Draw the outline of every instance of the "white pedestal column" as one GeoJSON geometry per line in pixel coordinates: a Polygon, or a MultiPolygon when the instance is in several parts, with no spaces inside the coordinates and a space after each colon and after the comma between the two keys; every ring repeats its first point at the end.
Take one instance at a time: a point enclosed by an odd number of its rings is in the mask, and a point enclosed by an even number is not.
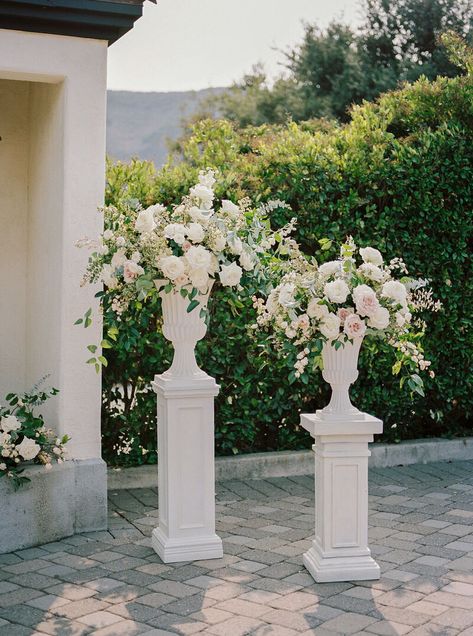
{"type": "MultiPolygon", "coordinates": [[[[176,292],[162,293],[163,311],[163,335],[174,343],[174,360],[169,370],[155,377],[153,387],[157,395],[158,431],[158,464],[159,526],[152,532],[152,546],[165,563],[219,558],[223,556],[222,542],[215,532],[214,409],[214,399],[220,389],[215,381],[197,366],[194,353],[195,343],[205,336],[206,327],[199,308],[187,313],[189,301],[176,292]]],[[[199,297],[203,308],[207,305],[208,298],[208,294],[199,297]]]]}
{"type": "Polygon", "coordinates": [[[367,443],[373,441],[373,435],[382,432],[382,421],[369,415],[358,412],[344,420],[332,419],[328,413],[319,410],[316,414],[301,415],[301,425],[314,437],[315,467],[315,539],[309,551],[304,554],[303,560],[306,567],[317,582],[326,582],[379,579],[380,569],[371,556],[368,544],[368,458],[371,454],[367,443]]]}

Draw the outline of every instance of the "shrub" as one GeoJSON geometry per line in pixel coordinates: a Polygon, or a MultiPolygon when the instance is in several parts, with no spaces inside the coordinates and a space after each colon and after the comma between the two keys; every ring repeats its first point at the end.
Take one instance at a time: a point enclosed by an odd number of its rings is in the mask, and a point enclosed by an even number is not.
{"type": "MultiPolygon", "coordinates": [[[[178,157],[158,172],[144,162],[108,165],[107,203],[113,203],[119,197],[134,197],[147,204],[177,202],[201,168],[215,167],[225,176],[218,196],[237,198],[248,194],[255,202],[278,197],[291,205],[293,212],[278,210],[272,220],[276,226],[286,223],[293,214],[298,218],[297,238],[306,252],[316,255],[320,261],[337,257],[332,250],[320,251],[318,239],[325,237],[340,242],[350,233],[359,245],[369,244],[378,247],[388,259],[402,253],[411,275],[427,277],[445,310],[427,317],[426,357],[431,359],[437,377],[426,382],[426,397],[410,401],[391,374],[392,361],[387,351],[376,352],[364,344],[360,364],[360,377],[352,392],[358,407],[384,418],[386,441],[423,436],[462,434],[469,431],[473,408],[472,323],[473,285],[471,263],[473,240],[473,78],[466,76],[428,82],[426,78],[353,109],[351,121],[345,126],[320,126],[310,122],[239,130],[226,121],[207,121],[196,124],[190,137],[181,142],[178,157]]],[[[255,319],[250,294],[231,299],[219,293],[213,297],[211,325],[206,339],[197,346],[202,365],[222,386],[216,402],[216,442],[218,454],[307,447],[310,439],[298,428],[299,412],[322,407],[327,399],[327,388],[319,373],[310,373],[305,383],[288,384],[291,362],[275,358],[274,354],[260,355],[265,342],[251,337],[247,328],[255,319]]],[[[170,347],[154,329],[160,308],[153,306],[127,316],[104,374],[104,447],[107,460],[116,461],[115,446],[121,433],[134,440],[125,461],[133,463],[155,459],[155,394],[143,392],[154,374],[169,366],[170,347]],[[126,384],[137,395],[122,414],[115,403],[117,387],[126,384]]]]}

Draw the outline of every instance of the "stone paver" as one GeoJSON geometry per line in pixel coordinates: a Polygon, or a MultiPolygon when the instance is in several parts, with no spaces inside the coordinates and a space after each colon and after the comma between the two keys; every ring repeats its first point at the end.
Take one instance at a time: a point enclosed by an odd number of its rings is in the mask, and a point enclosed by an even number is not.
{"type": "Polygon", "coordinates": [[[427,636],[473,636],[473,463],[457,462],[370,470],[370,546],[382,570],[381,581],[316,584],[302,565],[302,553],[309,548],[313,532],[313,476],[247,481],[230,481],[217,484],[217,530],[224,541],[224,558],[193,563],[163,564],[150,547],[150,534],[158,518],[156,489],[110,491],[110,531],[79,535],[39,547],[0,556],[0,636],[123,636],[158,636],[204,634],[216,636],[274,636],[360,634],[427,636]]]}

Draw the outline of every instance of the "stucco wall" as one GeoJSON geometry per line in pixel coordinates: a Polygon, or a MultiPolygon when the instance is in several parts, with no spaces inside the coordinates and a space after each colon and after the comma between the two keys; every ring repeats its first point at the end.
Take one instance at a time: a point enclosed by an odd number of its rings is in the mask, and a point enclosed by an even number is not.
{"type": "Polygon", "coordinates": [[[87,344],[99,342],[101,337],[100,319],[88,331],[72,323],[90,307],[97,308],[93,289],[78,286],[89,254],[73,246],[79,238],[96,236],[101,230],[101,218],[95,209],[102,202],[104,186],[106,77],[107,42],[80,38],[0,30],[0,137],[0,257],[0,398],[10,389],[20,390],[28,387],[45,373],[51,373],[51,383],[60,388],[60,395],[49,404],[48,417],[59,433],[68,433],[72,438],[69,448],[72,457],[82,459],[100,457],[100,377],[85,362],[88,357],[87,344]]]}
{"type": "Polygon", "coordinates": [[[0,269],[0,400],[11,390],[23,390],[25,385],[26,335],[26,317],[25,313],[26,291],[26,250],[28,195],[29,111],[29,83],[7,80],[0,80],[0,269]]]}

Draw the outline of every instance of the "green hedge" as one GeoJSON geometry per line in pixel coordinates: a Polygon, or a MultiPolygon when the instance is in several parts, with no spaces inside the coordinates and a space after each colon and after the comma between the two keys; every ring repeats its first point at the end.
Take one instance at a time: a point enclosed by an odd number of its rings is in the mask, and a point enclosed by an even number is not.
{"type": "MultiPolygon", "coordinates": [[[[158,171],[145,162],[108,165],[107,203],[114,203],[121,197],[136,197],[145,204],[177,202],[202,167],[216,167],[225,179],[216,195],[237,198],[247,194],[257,201],[278,198],[290,203],[293,212],[279,211],[274,218],[274,225],[284,224],[294,214],[298,219],[297,237],[306,251],[325,261],[337,256],[332,251],[317,253],[319,237],[341,240],[350,233],[359,245],[375,245],[389,258],[402,255],[412,275],[430,278],[435,295],[444,305],[442,312],[426,316],[429,331],[425,340],[426,357],[431,359],[436,378],[426,380],[426,398],[410,400],[391,373],[392,360],[388,351],[375,353],[365,344],[362,349],[360,378],[352,390],[357,406],[384,419],[384,439],[391,441],[417,437],[470,433],[473,407],[472,326],[473,284],[471,259],[473,238],[473,78],[466,76],[453,79],[441,78],[433,82],[423,79],[353,110],[351,122],[344,126],[322,126],[317,122],[236,130],[228,121],[201,121],[181,144],[179,158],[158,171]]],[[[211,325],[206,339],[197,345],[201,365],[220,382],[221,391],[216,403],[216,447],[219,454],[309,447],[307,435],[298,428],[299,412],[322,407],[328,398],[327,388],[319,373],[309,374],[306,383],[289,384],[287,378],[292,362],[261,354],[265,342],[252,339],[247,327],[254,321],[250,290],[239,298],[240,312],[235,316],[222,291],[214,293],[211,325]]],[[[157,305],[127,316],[104,376],[104,451],[108,462],[135,463],[155,460],[155,395],[145,390],[153,376],[168,367],[171,349],[156,329],[157,305]],[[138,394],[122,413],[114,405],[114,387],[126,384],[138,394]],[[128,454],[115,454],[120,434],[133,439],[128,454]]]]}

